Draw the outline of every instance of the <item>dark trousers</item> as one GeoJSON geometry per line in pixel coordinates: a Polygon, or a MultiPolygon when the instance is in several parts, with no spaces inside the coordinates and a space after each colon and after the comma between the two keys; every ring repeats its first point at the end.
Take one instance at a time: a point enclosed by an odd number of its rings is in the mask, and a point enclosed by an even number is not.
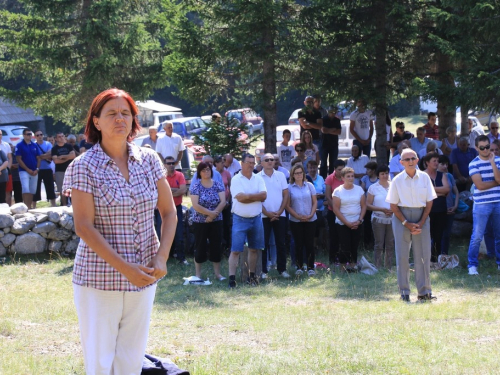
{"type": "Polygon", "coordinates": [[[54,187],[54,182],[52,169],[40,169],[38,173],[37,188],[36,193],[33,199],[35,201],[41,201],[41,185],[43,180],[45,188],[47,199],[55,199],[56,197],[54,187]]]}
{"type": "Polygon", "coordinates": [[[231,247],[231,203],[224,208],[222,212],[223,218],[223,239],[226,247],[230,249],[231,247]]]}
{"type": "Polygon", "coordinates": [[[13,181],[13,185],[14,199],[16,203],[21,203],[23,202],[22,191],[22,185],[20,181],[13,181]]]}
{"type": "Polygon", "coordinates": [[[314,250],[314,238],[316,222],[296,222],[290,221],[290,225],[296,248],[296,266],[301,269],[304,262],[302,248],[305,247],[307,260],[307,266],[308,270],[314,270],[315,255],[314,250]]]}
{"type": "Polygon", "coordinates": [[[330,264],[338,262],[339,246],[339,237],[337,232],[337,228],[335,223],[336,217],[333,211],[328,210],[327,216],[327,220],[329,229],[329,262],[330,264]]]}
{"type": "Polygon", "coordinates": [[[219,220],[208,223],[193,223],[193,227],[195,236],[195,259],[196,263],[204,263],[208,260],[215,263],[220,263],[222,256],[222,238],[223,222],[219,220]],[[209,244],[207,247],[207,241],[208,240],[209,244]]]}
{"type": "MultiPolygon", "coordinates": [[[[450,215],[448,213],[446,216],[446,222],[443,233],[442,237],[441,248],[441,254],[445,254],[448,255],[448,253],[450,241],[451,232],[454,220],[455,214],[450,215]]],[[[486,241],[486,235],[485,237],[485,243],[486,241]]]]}
{"type": "Polygon", "coordinates": [[[438,257],[442,252],[442,242],[443,234],[445,230],[446,226],[447,214],[446,212],[432,212],[429,214],[430,222],[431,250],[431,262],[438,262],[438,257]]]}
{"type": "Polygon", "coordinates": [[[328,174],[333,173],[334,169],[334,163],[338,157],[338,145],[335,147],[329,146],[325,146],[321,145],[319,149],[320,157],[321,161],[320,168],[320,174],[325,180],[328,174]]]}
{"type": "Polygon", "coordinates": [[[6,188],[7,182],[0,182],[0,203],[6,203],[6,188]]]}
{"type": "Polygon", "coordinates": [[[368,210],[367,209],[365,216],[364,215],[363,228],[363,241],[365,246],[365,250],[369,245],[374,243],[374,239],[372,226],[371,219],[372,215],[372,211],[368,210]]]}
{"type": "Polygon", "coordinates": [[[279,220],[272,221],[268,218],[262,218],[263,223],[265,240],[265,246],[264,250],[262,254],[262,273],[268,273],[267,265],[269,244],[270,240],[271,230],[273,231],[276,246],[277,256],[277,269],[279,273],[281,273],[286,270],[286,249],[285,245],[286,227],[287,220],[286,217],[280,217],[279,220]]]}
{"type": "Polygon", "coordinates": [[[362,145],[357,139],[353,140],[353,145],[357,145],[362,153],[363,154],[369,157],[370,157],[371,151],[371,139],[370,142],[368,145],[362,145]]]}
{"type": "MultiPolygon", "coordinates": [[[[178,218],[174,240],[175,251],[177,255],[177,260],[181,261],[185,261],[184,243],[183,239],[184,231],[184,225],[183,218],[182,205],[176,206],[177,212],[177,220],[178,218]]],[[[155,209],[155,228],[158,238],[161,239],[161,228],[162,222],[159,210],[155,209]]]]}
{"type": "Polygon", "coordinates": [[[339,261],[341,264],[350,263],[357,263],[357,257],[358,247],[360,239],[361,229],[360,227],[354,230],[350,228],[345,225],[336,224],[337,230],[338,236],[339,234],[340,244],[339,261]]]}

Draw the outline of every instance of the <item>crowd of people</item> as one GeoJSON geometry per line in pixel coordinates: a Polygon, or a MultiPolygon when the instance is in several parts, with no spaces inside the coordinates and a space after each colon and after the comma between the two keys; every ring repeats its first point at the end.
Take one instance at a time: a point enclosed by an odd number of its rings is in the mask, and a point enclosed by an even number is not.
{"type": "MultiPolygon", "coordinates": [[[[54,146],[36,131],[37,142],[31,142],[32,133],[28,129],[14,151],[18,167],[22,198],[32,208],[40,170],[55,167],[52,173],[44,172],[43,184],[50,184],[50,174],[55,179],[59,192],[72,199],[75,230],[80,239],[73,270],[73,287],[86,371],[94,373],[139,373],[146,346],[150,318],[157,282],[167,274],[167,261],[174,250],[182,266],[189,266],[183,250],[182,197],[188,192],[192,203],[192,225],[195,238],[194,260],[196,276],[202,279],[204,262],[211,261],[216,279],[227,280],[230,288],[236,288],[236,273],[241,255],[246,249],[247,283],[252,286],[269,277],[273,265],[281,278],[290,278],[290,269],[299,277],[306,272],[312,278],[316,273],[316,241],[321,228],[328,229],[328,254],[331,272],[356,272],[361,237],[369,250],[373,241],[373,259],[378,268],[396,269],[398,286],[403,301],[410,301],[410,251],[412,247],[418,302],[434,300],[430,279],[430,265],[440,255],[448,253],[452,219],[460,204],[459,193],[473,186],[473,231],[468,253],[469,275],[478,274],[479,245],[484,236],[490,254],[494,254],[500,269],[500,168],[498,124],[493,122],[490,135],[472,134],[457,139],[455,129],[450,129],[445,140],[440,140],[434,114],[429,114],[429,123],[418,129],[416,138],[399,121],[393,134],[388,116],[387,151],[393,153],[389,167],[370,161],[373,116],[361,99],[357,103],[358,109],[351,114],[349,130],[355,139],[348,162],[338,159],[339,120],[336,108],[322,109],[320,97],[306,96],[304,109],[298,115],[302,133],[300,143],[290,145],[290,132],[285,131],[277,154],[266,153],[258,166],[254,156],[246,152],[238,162],[232,155],[205,155],[188,184],[179,166],[184,150],[182,139],[173,132],[171,123],[164,123],[165,134],[159,138],[155,129],[149,129],[150,135],[139,148],[131,142],[139,130],[137,105],[127,92],[111,88],[98,94],[90,107],[85,133],[89,148],[75,150],[76,140],[57,133],[54,146]],[[223,275],[220,267],[224,245],[230,250],[228,275],[223,275]],[[259,251],[262,256],[262,272],[257,274],[259,251]],[[288,254],[293,265],[287,267],[288,254]],[[426,154],[419,160],[421,149],[426,154]]],[[[0,185],[13,169],[14,160],[2,149],[0,156],[0,185]]]]}
{"type": "Polygon", "coordinates": [[[23,139],[14,146],[2,139],[2,134],[0,134],[0,203],[6,203],[10,205],[14,203],[25,203],[29,209],[37,208],[37,202],[42,200],[41,187],[43,182],[46,198],[52,206],[56,207],[56,197],[60,196],[61,205],[68,205],[68,200],[65,195],[61,194],[65,171],[74,158],[84,153],[94,145],[86,140],[85,134],[74,135],[70,133],[67,137],[63,132],[59,132],[55,135],[45,135],[42,130],[32,131],[26,127],[23,131],[23,139]]]}

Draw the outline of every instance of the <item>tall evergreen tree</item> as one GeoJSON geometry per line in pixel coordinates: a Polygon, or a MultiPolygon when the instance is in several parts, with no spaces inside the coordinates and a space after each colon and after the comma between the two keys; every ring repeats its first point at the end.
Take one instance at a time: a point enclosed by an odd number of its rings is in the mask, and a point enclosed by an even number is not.
{"type": "Polygon", "coordinates": [[[81,1],[69,0],[48,1],[40,0],[22,0],[23,11],[19,13],[0,11],[0,74],[5,78],[25,78],[30,83],[17,90],[0,89],[0,95],[17,100],[20,105],[33,108],[37,113],[50,116],[79,128],[92,99],[99,91],[112,87],[118,87],[128,91],[137,99],[143,99],[150,95],[155,88],[163,87],[162,70],[162,59],[166,52],[159,39],[160,28],[157,22],[159,2],[155,0],[139,0],[133,1],[85,0],[81,1]]]}
{"type": "Polygon", "coordinates": [[[253,1],[239,0],[187,0],[180,3],[172,0],[164,0],[165,20],[169,25],[166,37],[172,52],[165,60],[164,69],[170,83],[178,88],[181,96],[197,103],[203,103],[210,99],[222,98],[231,105],[239,105],[244,104],[263,109],[265,147],[267,152],[276,152],[277,97],[291,88],[297,88],[295,79],[302,74],[297,68],[301,53],[300,42],[297,36],[300,32],[300,7],[294,0],[257,0],[253,1]]]}

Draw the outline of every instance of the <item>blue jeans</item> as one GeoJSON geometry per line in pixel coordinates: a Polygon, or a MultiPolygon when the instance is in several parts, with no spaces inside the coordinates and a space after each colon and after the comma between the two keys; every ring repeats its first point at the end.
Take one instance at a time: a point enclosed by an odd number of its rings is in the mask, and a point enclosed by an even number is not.
{"type": "Polygon", "coordinates": [[[371,140],[370,143],[367,145],[362,145],[357,139],[353,140],[353,145],[357,145],[359,148],[362,154],[363,154],[369,157],[370,159],[371,149],[371,140]]]}
{"type": "Polygon", "coordinates": [[[260,214],[254,217],[247,218],[233,213],[232,240],[232,245],[231,252],[243,252],[245,243],[246,241],[249,249],[263,250],[265,245],[264,234],[264,230],[261,216],[260,214]]]}
{"type": "Polygon", "coordinates": [[[272,221],[268,218],[263,218],[262,220],[264,229],[265,243],[265,248],[262,254],[262,269],[264,273],[268,273],[267,264],[268,257],[267,254],[268,250],[270,247],[270,242],[271,234],[274,234],[274,238],[277,252],[277,269],[280,274],[286,270],[286,254],[285,241],[287,220],[285,216],[283,216],[276,221],[272,221]]]}
{"type": "Polygon", "coordinates": [[[496,258],[496,263],[500,265],[500,249],[497,244],[497,246],[495,246],[495,241],[493,225],[492,221],[489,221],[486,226],[485,234],[484,235],[484,239],[487,251],[487,255],[490,259],[495,258],[496,258]]]}
{"type": "MultiPolygon", "coordinates": [[[[494,235],[495,248],[500,250],[500,202],[493,202],[495,203],[474,204],[473,209],[473,227],[472,236],[468,252],[468,266],[469,268],[473,266],[477,267],[479,265],[478,258],[479,251],[481,240],[483,239],[486,229],[487,223],[490,221],[494,235]]],[[[498,264],[498,257],[497,262],[498,264]]]]}
{"type": "MultiPolygon", "coordinates": [[[[185,261],[184,244],[183,238],[184,232],[184,225],[183,218],[182,205],[176,206],[177,212],[177,217],[178,221],[177,222],[176,231],[174,239],[174,243],[175,251],[177,256],[177,260],[181,261],[185,261]]],[[[155,227],[156,233],[159,239],[161,239],[161,230],[162,220],[160,215],[159,210],[155,209],[154,213],[155,223],[155,227]]]]}

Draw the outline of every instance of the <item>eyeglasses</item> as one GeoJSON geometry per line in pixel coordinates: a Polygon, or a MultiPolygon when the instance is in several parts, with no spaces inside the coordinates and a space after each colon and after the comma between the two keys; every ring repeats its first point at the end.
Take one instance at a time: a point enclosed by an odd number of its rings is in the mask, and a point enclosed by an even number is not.
{"type": "Polygon", "coordinates": [[[267,158],[269,159],[264,159],[264,162],[274,162],[275,159],[273,159],[267,158]]]}
{"type": "Polygon", "coordinates": [[[405,162],[415,161],[418,159],[414,157],[411,158],[407,158],[403,159],[400,159],[405,162]]]}
{"type": "Polygon", "coordinates": [[[500,128],[498,127],[491,127],[492,130],[497,130],[500,128]]]}
{"type": "Polygon", "coordinates": [[[490,149],[490,145],[485,145],[487,146],[478,146],[479,150],[484,151],[485,149],[488,150],[490,149]]]}
{"type": "Polygon", "coordinates": [[[298,171],[293,173],[295,174],[293,175],[300,175],[304,173],[302,171],[298,171]]]}
{"type": "Polygon", "coordinates": [[[39,136],[43,136],[43,133],[39,133],[41,134],[36,134],[34,135],[38,137],[39,136]]]}
{"type": "Polygon", "coordinates": [[[202,172],[209,172],[212,170],[210,168],[206,168],[202,170],[200,171],[202,172]]]}
{"type": "Polygon", "coordinates": [[[296,149],[296,152],[304,152],[304,150],[302,149],[296,149]]]}
{"type": "Polygon", "coordinates": [[[175,162],[166,162],[163,164],[168,165],[175,165],[175,162]]]}
{"type": "Polygon", "coordinates": [[[24,133],[25,136],[31,136],[34,134],[30,132],[31,133],[24,133]]]}

